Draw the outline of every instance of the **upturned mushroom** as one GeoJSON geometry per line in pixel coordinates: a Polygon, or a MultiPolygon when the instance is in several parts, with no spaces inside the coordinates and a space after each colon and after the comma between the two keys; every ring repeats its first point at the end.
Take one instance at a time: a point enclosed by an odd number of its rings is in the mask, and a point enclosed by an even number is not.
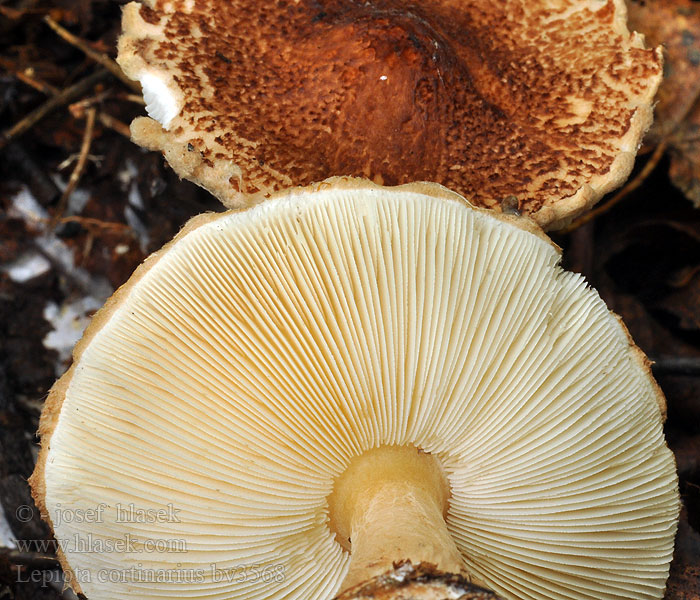
{"type": "Polygon", "coordinates": [[[366,580],[383,590],[391,581],[423,585],[435,569],[452,574],[462,590],[469,579],[507,599],[661,599],[668,573],[679,507],[675,464],[662,432],[666,404],[644,357],[618,319],[580,276],[561,270],[559,250],[528,220],[473,208],[463,198],[433,183],[384,188],[360,180],[342,179],[284,192],[247,211],[196,216],[170,244],[149,258],[96,316],[74,353],[74,365],[52,388],[41,419],[42,449],[31,482],[36,500],[62,547],[61,561],[74,586],[93,600],[134,598],[295,599],[363,598],[366,580]]]}
{"type": "Polygon", "coordinates": [[[161,150],[176,173],[205,187],[231,208],[251,205],[276,190],[340,175],[362,176],[387,185],[426,180],[440,183],[468,197],[476,205],[497,208],[507,198],[547,230],[563,226],[627,178],[643,134],[651,122],[653,98],[662,77],[661,51],[645,50],[642,36],[627,31],[625,0],[485,0],[405,2],[401,0],[301,2],[147,0],[125,6],[118,61],[128,76],[141,82],[151,119],[142,117],[132,123],[133,140],[147,148],[161,150]]]}

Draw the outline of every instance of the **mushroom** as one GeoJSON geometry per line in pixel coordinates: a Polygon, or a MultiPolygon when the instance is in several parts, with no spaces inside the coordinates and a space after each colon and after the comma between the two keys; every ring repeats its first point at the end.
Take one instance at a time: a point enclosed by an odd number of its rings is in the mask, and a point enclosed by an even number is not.
{"type": "Polygon", "coordinates": [[[162,151],[178,175],[204,186],[229,207],[247,206],[282,188],[312,183],[334,175],[362,176],[387,186],[421,180],[438,182],[470,198],[475,205],[496,208],[508,197],[514,197],[519,210],[547,229],[562,227],[628,178],[642,136],[652,120],[652,101],[663,74],[661,51],[645,50],[642,36],[627,31],[624,0],[467,0],[458,3],[442,0],[414,3],[397,1],[287,2],[145,0],[125,6],[118,61],[128,76],[141,82],[151,118],[139,117],[132,123],[132,139],[145,147],[162,151]]]}
{"type": "Polygon", "coordinates": [[[75,587],[92,598],[329,599],[369,580],[410,561],[422,574],[433,568],[487,587],[506,599],[661,599],[668,574],[679,507],[675,462],[662,433],[666,405],[645,358],[620,322],[581,276],[561,270],[559,249],[528,219],[475,208],[436,183],[385,188],[360,180],[342,178],[284,192],[248,210],[196,216],[171,243],[149,258],[96,316],[75,351],[73,367],[53,386],[41,418],[42,449],[31,482],[35,499],[62,546],[61,560],[75,587]]]}

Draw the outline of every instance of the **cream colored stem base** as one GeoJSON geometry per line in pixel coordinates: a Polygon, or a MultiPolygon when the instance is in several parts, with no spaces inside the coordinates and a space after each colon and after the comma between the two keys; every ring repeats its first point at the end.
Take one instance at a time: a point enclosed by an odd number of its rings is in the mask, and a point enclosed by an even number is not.
{"type": "Polygon", "coordinates": [[[392,569],[393,562],[408,558],[414,564],[428,562],[447,572],[460,573],[464,567],[461,556],[447,530],[441,509],[437,505],[434,498],[411,485],[403,484],[381,486],[373,495],[365,499],[358,507],[358,516],[353,520],[352,535],[352,551],[350,569],[341,587],[346,589],[392,569]]]}
{"type": "Polygon", "coordinates": [[[462,557],[447,529],[444,517],[449,496],[449,489],[438,460],[412,447],[383,447],[359,456],[336,483],[334,492],[329,499],[331,522],[340,542],[351,551],[350,568],[340,590],[345,590],[392,569],[394,562],[409,559],[415,566],[422,562],[433,564],[443,572],[464,573],[462,557]]]}

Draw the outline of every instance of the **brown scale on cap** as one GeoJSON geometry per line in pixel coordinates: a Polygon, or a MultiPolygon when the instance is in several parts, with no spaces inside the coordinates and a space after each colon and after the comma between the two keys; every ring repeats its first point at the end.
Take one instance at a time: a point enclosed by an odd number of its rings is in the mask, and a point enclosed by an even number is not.
{"type": "Polygon", "coordinates": [[[651,121],[653,97],[661,77],[661,53],[644,49],[642,37],[628,32],[623,0],[485,1],[338,1],[260,2],[197,0],[164,2],[147,0],[146,5],[130,4],[125,9],[119,60],[128,76],[142,80],[145,73],[161,78],[175,98],[177,114],[162,128],[155,120],[136,119],[131,130],[137,143],[162,151],[180,175],[209,189],[230,207],[250,204],[280,188],[321,180],[331,175],[362,176],[389,185],[419,180],[437,181],[461,193],[480,206],[499,207],[504,198],[515,196],[518,210],[550,229],[563,225],[627,178],[642,134],[651,121]]]}

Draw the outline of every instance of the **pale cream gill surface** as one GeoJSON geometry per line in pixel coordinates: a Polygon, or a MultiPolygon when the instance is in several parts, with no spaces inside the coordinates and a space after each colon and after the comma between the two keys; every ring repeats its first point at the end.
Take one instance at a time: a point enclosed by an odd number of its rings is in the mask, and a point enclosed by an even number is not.
{"type": "Polygon", "coordinates": [[[669,565],[678,504],[673,461],[662,435],[662,418],[650,381],[630,351],[625,331],[581,277],[560,270],[558,252],[543,239],[455,202],[406,192],[330,190],[271,201],[247,212],[226,215],[191,232],[167,253],[146,275],[87,348],[71,382],[51,444],[46,473],[46,498],[57,535],[85,593],[93,600],[136,598],[293,599],[332,598],[347,569],[348,558],[328,528],[327,495],[351,458],[376,446],[413,444],[441,458],[453,492],[447,524],[471,571],[507,599],[661,598],[669,565]],[[158,510],[170,505],[175,518],[153,523],[116,523],[116,506],[158,510]],[[85,553],[70,544],[89,533],[94,544],[132,537],[137,543],[126,552],[85,553]],[[70,523],[60,519],[60,507],[93,508],[105,502],[102,523],[70,523]],[[147,551],[147,540],[185,540],[186,552],[147,551]],[[251,565],[258,565],[273,577],[255,576],[251,565]]]}

